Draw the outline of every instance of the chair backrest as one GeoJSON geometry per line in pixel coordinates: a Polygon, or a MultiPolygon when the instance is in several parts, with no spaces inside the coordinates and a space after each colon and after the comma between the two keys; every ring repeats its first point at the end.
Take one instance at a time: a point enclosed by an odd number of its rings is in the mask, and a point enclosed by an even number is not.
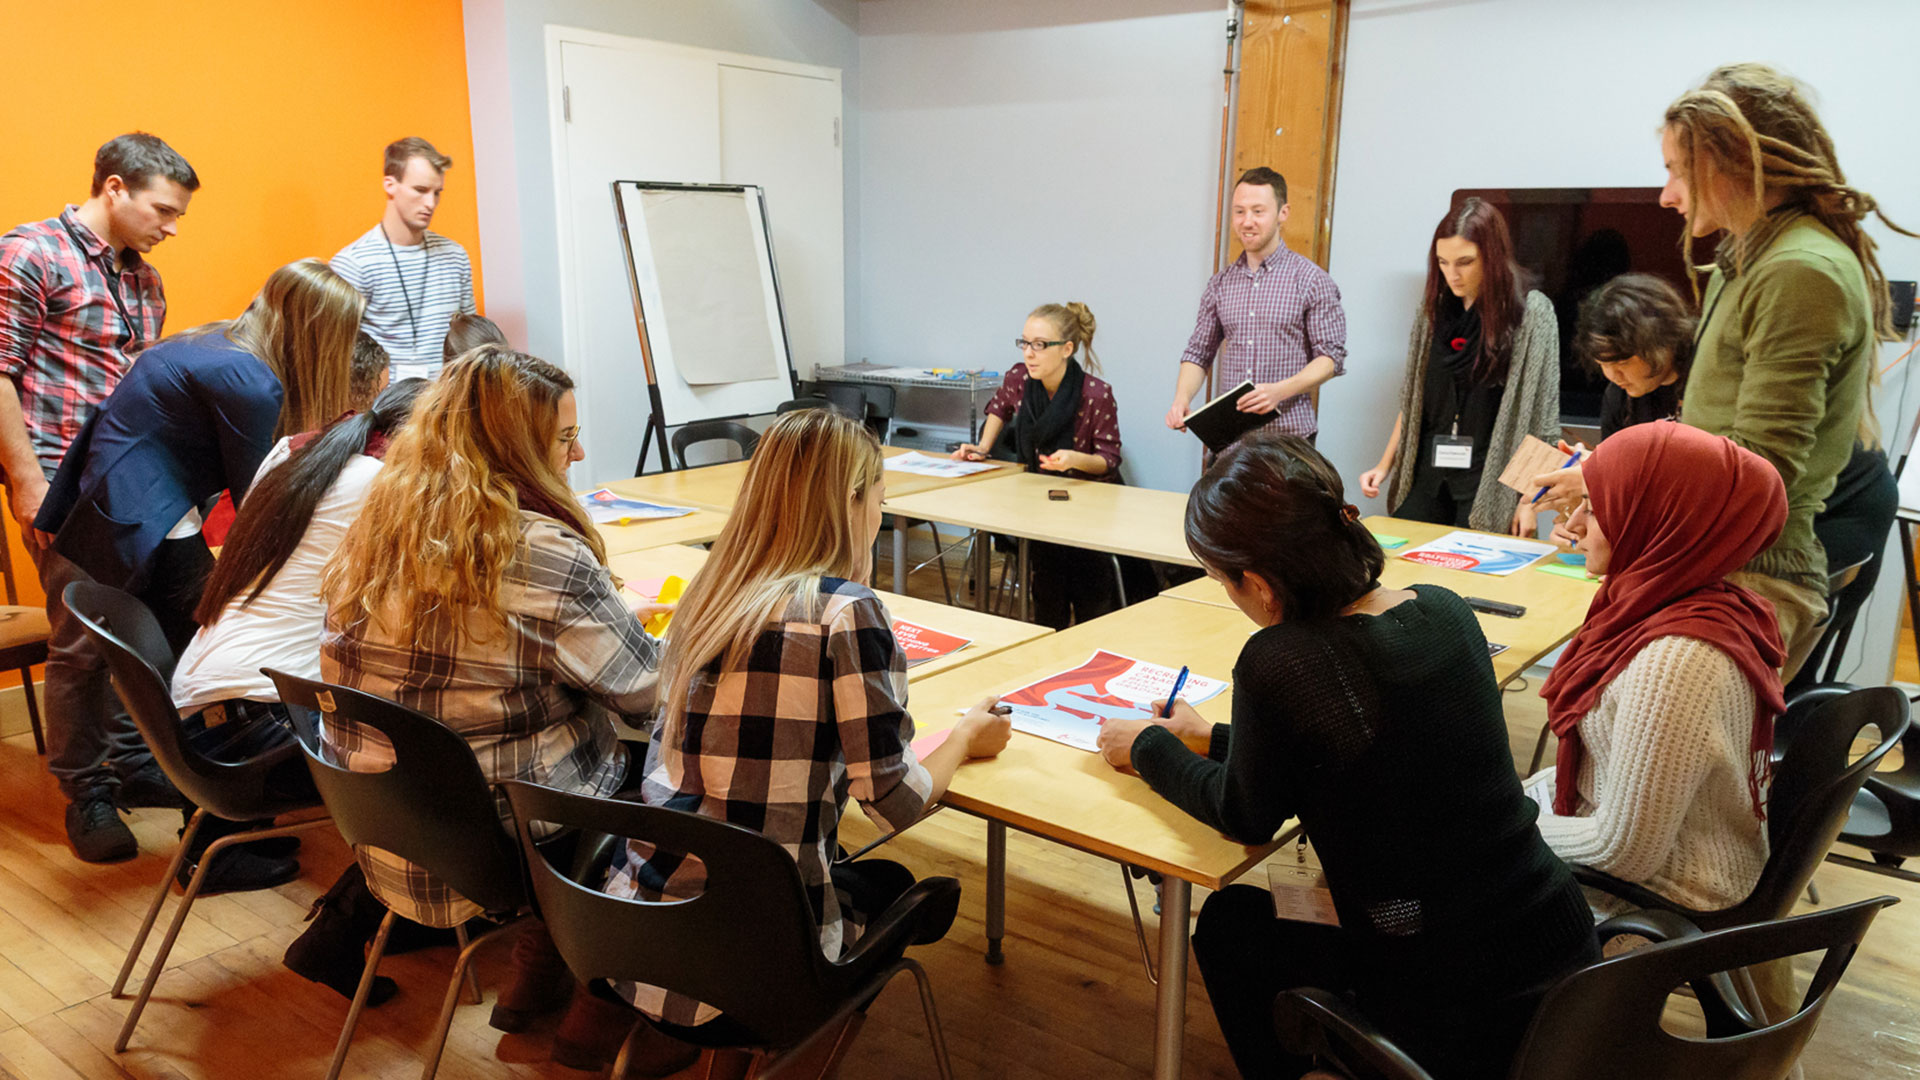
{"type": "Polygon", "coordinates": [[[1775,728],[1782,745],[1775,755],[1773,779],[1768,798],[1769,857],[1759,882],[1748,899],[1715,921],[1721,924],[1783,918],[1788,914],[1846,823],[1855,795],[1880,762],[1903,737],[1911,720],[1906,695],[1891,687],[1870,687],[1834,693],[1811,693],[1798,698],[1775,728]],[[1879,744],[1856,760],[1848,761],[1859,734],[1870,727],[1878,730],[1879,744]]]}
{"type": "Polygon", "coordinates": [[[115,688],[136,727],[165,774],[189,800],[217,815],[238,821],[272,814],[263,812],[264,769],[259,760],[233,764],[216,761],[194,751],[186,742],[184,731],[170,693],[169,682],[176,659],[154,615],[138,600],[121,590],[88,580],[70,583],[61,596],[88,635],[102,646],[115,688]]]}
{"type": "Polygon", "coordinates": [[[1875,915],[1898,899],[1883,897],[1787,919],[1735,927],[1639,948],[1573,973],[1548,992],[1535,1015],[1510,1074],[1513,1080],[1592,1080],[1631,1077],[1637,1080],[1778,1080],[1792,1067],[1875,915]],[[1669,993],[1683,984],[1705,985],[1711,975],[1815,951],[1825,951],[1800,1008],[1790,1017],[1736,1033],[1697,1038],[1672,1034],[1661,1027],[1669,993]]]}
{"type": "Polygon", "coordinates": [[[675,432],[671,440],[672,451],[680,468],[687,468],[686,450],[691,446],[710,441],[724,441],[733,443],[741,459],[750,458],[759,438],[759,434],[747,426],[731,421],[701,421],[684,425],[675,432]]]}
{"type": "Polygon", "coordinates": [[[524,880],[517,848],[504,827],[497,803],[467,741],[434,719],[408,707],[356,690],[263,668],[287,704],[303,706],[320,714],[322,723],[335,723],[335,718],[376,730],[392,746],[394,765],[381,772],[361,772],[343,768],[310,718],[295,711],[295,728],[318,789],[342,836],[350,844],[381,848],[417,865],[490,913],[512,913],[525,906],[524,880]]]}
{"type": "Polygon", "coordinates": [[[578,978],[640,982],[689,996],[721,1010],[768,1046],[790,1045],[815,1029],[850,991],[849,979],[823,956],[816,924],[794,859],[777,843],[744,827],[687,812],[573,794],[510,780],[501,785],[511,804],[538,909],[560,953],[578,978]],[[578,828],[587,836],[602,835],[618,846],[628,837],[654,844],[657,850],[696,858],[705,866],[705,890],[690,900],[652,902],[616,898],[601,891],[605,859],[575,861],[586,868],[580,878],[572,877],[532,844],[535,822],[578,828]]]}
{"type": "Polygon", "coordinates": [[[815,395],[804,395],[779,404],[776,409],[776,415],[783,415],[790,412],[806,409],[828,409],[833,408],[833,403],[823,396],[815,395]]]}

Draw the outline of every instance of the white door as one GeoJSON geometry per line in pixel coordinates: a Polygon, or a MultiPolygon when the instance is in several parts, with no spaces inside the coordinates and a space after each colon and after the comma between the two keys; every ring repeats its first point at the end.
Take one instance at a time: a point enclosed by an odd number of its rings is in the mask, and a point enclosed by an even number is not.
{"type": "MultiPolygon", "coordinates": [[[[837,72],[661,43],[553,28],[593,41],[558,39],[559,78],[552,83],[559,117],[555,144],[566,367],[578,383],[586,461],[574,471],[575,482],[629,475],[639,454],[650,405],[625,262],[609,187],[613,180],[760,184],[765,189],[791,350],[803,378],[814,364],[844,362],[844,249],[837,72]]],[[[701,417],[667,416],[675,426],[701,417]]]]}
{"type": "Polygon", "coordinates": [[[768,219],[794,365],[801,378],[810,378],[815,365],[844,363],[844,247],[840,85],[834,80],[726,64],[719,67],[719,102],[722,178],[729,183],[755,184],[765,188],[768,219]]]}

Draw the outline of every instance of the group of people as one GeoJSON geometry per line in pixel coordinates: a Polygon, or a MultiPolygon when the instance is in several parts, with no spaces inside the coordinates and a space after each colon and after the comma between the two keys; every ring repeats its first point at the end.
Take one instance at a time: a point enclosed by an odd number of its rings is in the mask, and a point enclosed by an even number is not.
{"type": "MultiPolygon", "coordinates": [[[[101,147],[89,201],[0,240],[0,465],[47,590],[55,635],[47,675],[50,763],[70,801],[68,837],[90,862],[132,857],[120,806],[181,804],[113,700],[101,661],[58,600],[65,582],[91,579],[126,589],[151,607],[179,654],[172,690],[190,741],[209,756],[248,755],[292,739],[291,715],[260,668],[322,678],[419,708],[469,740],[482,774],[695,812],[761,832],[794,853],[826,956],[839,957],[914,878],[897,862],[845,858],[836,833],[851,798],[886,833],[912,825],[968,760],[998,754],[1011,729],[987,697],[933,750],[915,753],[904,658],[869,579],[885,486],[880,444],[862,424],[821,409],[781,415],[759,440],[734,509],[663,642],[642,627],[656,609],[621,588],[566,472],[582,455],[573,380],[474,315],[465,252],[427,230],[449,162],[420,139],[388,148],[383,222],[334,257],[280,267],[240,317],[161,339],[165,294],[143,253],[172,233],[199,179],[164,142],[133,134],[101,147]],[[202,515],[226,491],[236,511],[214,560],[202,515]]],[[[1265,168],[1244,175],[1231,205],[1246,255],[1209,283],[1166,423],[1178,427],[1212,364],[1256,384],[1239,407],[1274,417],[1212,460],[1190,497],[1184,528],[1195,557],[1258,628],[1235,663],[1232,725],[1210,725],[1179,701],[1167,719],[1107,722],[1100,751],[1184,811],[1249,844],[1299,817],[1323,862],[1339,926],[1277,920],[1265,890],[1233,885],[1206,901],[1194,949],[1234,1059],[1245,1076],[1300,1076],[1270,1022],[1276,993],[1309,984],[1352,994],[1436,1076],[1499,1075],[1545,990],[1597,956],[1590,906],[1565,864],[1582,861],[1698,908],[1742,900],[1766,858],[1767,748],[1797,651],[1821,623],[1828,563],[1815,520],[1848,461],[1869,446],[1873,349],[1887,326],[1886,286],[1860,224],[1874,201],[1846,184],[1825,133],[1798,87],[1768,68],[1718,70],[1665,115],[1666,195],[1692,236],[1723,235],[1697,330],[1677,292],[1645,277],[1618,278],[1584,307],[1577,341],[1615,386],[1605,438],[1580,467],[1553,475],[1542,504],[1604,582],[1544,690],[1559,745],[1555,768],[1523,781],[1514,768],[1485,640],[1463,600],[1439,587],[1382,588],[1383,554],[1314,441],[1312,390],[1344,369],[1344,317],[1331,279],[1280,241],[1286,185],[1265,168]]],[[[1436,228],[1393,438],[1359,485],[1410,516],[1498,530],[1538,527],[1493,475],[1523,435],[1558,439],[1557,324],[1544,297],[1524,290],[1498,210],[1470,200],[1436,228]]],[[[1095,375],[1093,313],[1077,302],[1036,308],[971,458],[1005,451],[1033,471],[1117,482],[1121,458],[1113,389],[1095,375]]],[[[734,1031],[711,1006],[651,985],[577,987],[537,922],[521,934],[491,1021],[508,1031],[565,1006],[554,1059],[594,1069],[626,1043],[629,1075],[666,1075],[734,1031]]],[[[286,957],[294,969],[349,996],[383,909],[443,930],[482,912],[391,853],[363,847],[286,957]]],[[[1061,548],[1034,554],[1036,611],[1058,626],[1111,609],[1110,567],[1061,548]]],[[[610,895],[658,900],[697,896],[705,868],[635,838],[614,851],[603,878],[610,895]]],[[[297,874],[289,840],[236,846],[215,887],[263,887],[297,874]]],[[[344,767],[380,769],[393,753],[379,733],[327,716],[325,751],[344,767]]],[[[721,1053],[713,1075],[743,1074],[745,1057],[721,1053]]],[[[388,950],[434,940],[412,926],[388,950]]]]}

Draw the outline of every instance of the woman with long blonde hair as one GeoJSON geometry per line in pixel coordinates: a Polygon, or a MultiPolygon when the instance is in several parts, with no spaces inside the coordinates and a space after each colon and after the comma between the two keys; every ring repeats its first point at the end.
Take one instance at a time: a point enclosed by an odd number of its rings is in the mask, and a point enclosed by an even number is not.
{"type": "MultiPolygon", "coordinates": [[[[349,359],[363,304],[360,295],[318,260],[307,259],[276,269],[240,318],[172,335],[144,351],[74,439],[33,522],[39,532],[58,534],[41,567],[55,633],[69,621],[60,594],[68,583],[89,578],[132,593],[151,609],[175,652],[184,648],[198,629],[192,615],[214,560],[201,533],[201,513],[224,489],[239,505],[279,434],[321,427],[348,407],[349,359]]],[[[77,854],[90,862],[132,857],[137,846],[114,808],[113,775],[138,782],[121,794],[152,806],[179,805],[110,689],[104,657],[92,642],[80,637],[55,650],[47,672],[49,765],[71,801],[66,825],[77,854]]],[[[298,864],[233,849],[209,870],[209,889],[269,887],[294,876],[298,864]]]]}
{"type": "MultiPolygon", "coordinates": [[[[646,724],[654,706],[658,642],[647,634],[608,570],[601,539],[566,484],[566,468],[581,457],[577,405],[570,376],[552,364],[504,346],[488,344],[446,366],[392,442],[357,522],[325,570],[322,587],[328,610],[321,656],[322,678],[418,708],[468,739],[487,780],[518,779],[573,792],[607,797],[620,789],[629,767],[611,720],[615,714],[646,724]]],[[[515,946],[516,977],[495,1005],[492,1023],[511,1032],[564,1002],[573,985],[543,929],[532,927],[515,946]]],[[[363,848],[355,855],[376,897],[401,915],[431,926],[450,928],[479,910],[440,885],[424,887],[395,855],[363,848]]],[[[378,767],[392,751],[376,733],[329,723],[329,746],[348,768],[378,767]]],[[[379,910],[346,896],[340,906],[359,914],[337,931],[330,947],[351,958],[379,920],[379,910]]],[[[572,1045],[570,1020],[555,1053],[593,1053],[572,1045]]],[[[575,1010],[595,1009],[593,997],[580,993],[575,1010]]]]}
{"type": "MultiPolygon", "coordinates": [[[[795,852],[828,959],[839,959],[865,923],[912,885],[912,873],[883,859],[836,862],[838,826],[850,796],[883,832],[906,827],[941,796],[962,760],[996,754],[1008,739],[1008,721],[989,712],[992,698],[967,713],[944,742],[920,761],[910,747],[915,728],[906,708],[906,670],[885,606],[866,584],[884,496],[881,447],[864,425],[826,410],[801,410],[780,417],[758,442],[738,501],[703,570],[683,596],[663,660],[660,708],[639,793],[642,802],[690,811],[753,828],[795,852]]],[[[613,896],[654,899],[697,895],[703,871],[696,865],[632,840],[613,858],[605,888],[613,896]]],[[[626,984],[615,988],[674,1036],[715,1019],[714,1009],[653,987],[626,984]]]]}

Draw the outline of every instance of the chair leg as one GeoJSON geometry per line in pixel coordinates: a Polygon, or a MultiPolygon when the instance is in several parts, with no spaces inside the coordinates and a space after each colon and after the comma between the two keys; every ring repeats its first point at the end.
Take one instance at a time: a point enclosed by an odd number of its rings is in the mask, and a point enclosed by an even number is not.
{"type": "Polygon", "coordinates": [[[1551,732],[1550,727],[1543,726],[1537,738],[1536,743],[1527,772],[1528,777],[1537,773],[1541,764],[1547,744],[1548,737],[1551,732]]]}
{"type": "MultiPolygon", "coordinates": [[[[289,825],[231,834],[217,839],[207,847],[200,860],[130,1010],[115,1043],[115,1052],[124,1052],[186,918],[203,885],[208,870],[222,851],[236,844],[292,834],[328,822],[329,818],[322,817],[289,825]]],[[[207,812],[201,809],[190,822],[190,828],[182,837],[180,852],[184,853],[197,824],[207,812]]],[[[181,855],[177,853],[172,871],[162,884],[163,890],[177,872],[181,855]]],[[[144,935],[150,927],[150,921],[136,942],[135,954],[144,944],[144,935]]],[[[125,968],[120,976],[123,982],[130,969],[125,968]]],[[[149,913],[150,918],[158,912],[156,905],[149,913]]]]}
{"type": "MultiPolygon", "coordinates": [[[[160,881],[137,934],[130,946],[111,991],[111,996],[117,998],[121,996],[174,882],[188,850],[207,814],[204,809],[198,809],[191,817],[164,875],[160,881]]],[[[156,960],[155,969],[164,965],[164,952],[156,960]]],[[[183,901],[182,912],[188,906],[183,901]]]]}
{"type": "Polygon", "coordinates": [[[950,606],[954,606],[954,593],[950,582],[938,525],[930,521],[924,523],[928,528],[933,540],[934,548],[934,561],[940,573],[945,601],[950,606]]]}
{"type": "Polygon", "coordinates": [[[463,983],[471,986],[474,1004],[479,1004],[481,1000],[477,983],[474,979],[471,961],[479,947],[490,942],[504,930],[520,924],[518,920],[492,930],[469,942],[465,933],[464,924],[456,928],[456,936],[461,945],[444,997],[433,1044],[426,1057],[421,1080],[433,1080],[442,1055],[463,983]]]}
{"type": "MultiPolygon", "coordinates": [[[[470,964],[466,970],[466,987],[470,1004],[483,1004],[483,995],[478,983],[475,970],[470,964]]],[[[466,924],[462,922],[454,927],[457,945],[463,956],[471,943],[466,928],[466,924]]]]}
{"type": "Polygon", "coordinates": [[[392,927],[397,916],[390,908],[380,924],[367,958],[363,973],[345,1020],[327,1075],[326,1080],[338,1080],[354,1033],[368,997],[392,927]]]}
{"type": "Polygon", "coordinates": [[[930,981],[922,966],[912,959],[903,959],[901,963],[913,974],[918,988],[939,1075],[942,1080],[953,1080],[951,1063],[932,992],[930,981]]]}
{"type": "Polygon", "coordinates": [[[25,702],[28,713],[37,755],[45,757],[46,749],[43,727],[38,706],[37,698],[34,692],[31,665],[19,669],[25,702]]]}

